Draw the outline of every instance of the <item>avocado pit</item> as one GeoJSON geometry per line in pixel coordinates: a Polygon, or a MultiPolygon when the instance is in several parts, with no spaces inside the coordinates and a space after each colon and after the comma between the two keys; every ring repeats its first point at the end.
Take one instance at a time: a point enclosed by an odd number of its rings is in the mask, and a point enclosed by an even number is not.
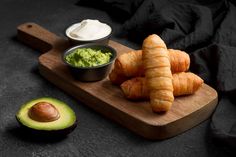
{"type": "Polygon", "coordinates": [[[28,116],[32,119],[39,122],[51,122],[56,120],[60,118],[60,116],[59,112],[54,105],[48,102],[39,102],[35,104],[29,109],[28,114],[28,116]]]}

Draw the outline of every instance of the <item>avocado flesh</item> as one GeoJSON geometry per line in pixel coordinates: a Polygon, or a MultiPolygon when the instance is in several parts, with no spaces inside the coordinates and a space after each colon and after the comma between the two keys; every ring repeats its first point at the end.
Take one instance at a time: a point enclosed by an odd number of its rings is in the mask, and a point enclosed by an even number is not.
{"type": "Polygon", "coordinates": [[[39,99],[32,100],[23,105],[22,106],[16,115],[17,120],[24,126],[25,126],[32,129],[39,130],[49,131],[58,130],[63,130],[71,127],[75,125],[76,121],[76,116],[73,110],[67,105],[59,100],[52,98],[48,97],[45,97],[41,98],[37,98],[39,99]],[[60,118],[54,121],[48,122],[39,122],[34,120],[29,117],[28,112],[31,107],[38,102],[47,102],[54,105],[58,111],[60,115],[60,118]]]}

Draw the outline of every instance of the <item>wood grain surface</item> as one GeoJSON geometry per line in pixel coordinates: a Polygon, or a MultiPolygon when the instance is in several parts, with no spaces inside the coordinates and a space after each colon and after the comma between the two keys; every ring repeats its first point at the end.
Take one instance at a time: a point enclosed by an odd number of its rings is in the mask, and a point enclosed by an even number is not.
{"type": "MultiPolygon", "coordinates": [[[[111,119],[126,127],[136,133],[148,139],[163,139],[175,136],[195,126],[210,117],[216,106],[218,99],[217,92],[209,86],[205,84],[194,94],[189,96],[176,97],[172,107],[167,113],[161,114],[153,113],[151,109],[148,101],[132,101],[125,99],[120,88],[112,84],[107,78],[101,81],[89,83],[80,82],[74,78],[69,69],[62,61],[61,56],[64,50],[70,47],[70,45],[68,41],[48,31],[35,23],[26,23],[17,27],[18,35],[18,39],[31,47],[43,52],[46,52],[39,57],[39,69],[41,74],[48,80],[57,86],[93,109],[111,119]]],[[[114,41],[109,41],[109,45],[117,51],[118,55],[133,50],[114,41]]]]}

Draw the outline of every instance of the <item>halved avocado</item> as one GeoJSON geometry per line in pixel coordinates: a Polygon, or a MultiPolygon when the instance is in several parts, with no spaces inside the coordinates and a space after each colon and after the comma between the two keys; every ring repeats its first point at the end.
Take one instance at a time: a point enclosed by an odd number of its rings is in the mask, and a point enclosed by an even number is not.
{"type": "Polygon", "coordinates": [[[17,121],[25,128],[30,131],[39,135],[61,136],[66,135],[74,130],[77,125],[77,123],[76,116],[74,112],[68,105],[61,101],[54,98],[47,97],[43,97],[41,98],[35,99],[28,102],[21,106],[21,107],[17,113],[16,116],[17,121]]]}

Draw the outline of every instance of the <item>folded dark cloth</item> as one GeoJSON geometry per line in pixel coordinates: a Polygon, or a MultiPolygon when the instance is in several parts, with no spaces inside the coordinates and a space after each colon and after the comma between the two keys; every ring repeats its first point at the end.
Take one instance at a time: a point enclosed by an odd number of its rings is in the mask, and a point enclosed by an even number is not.
{"type": "MultiPolygon", "coordinates": [[[[151,34],[156,33],[166,42],[168,48],[172,48],[184,50],[190,54],[191,60],[191,65],[190,70],[201,76],[206,82],[217,90],[219,95],[219,104],[212,118],[211,125],[211,131],[213,139],[228,148],[236,148],[236,9],[234,1],[220,0],[210,0],[206,1],[202,0],[131,0],[80,0],[79,4],[89,5],[98,7],[101,6],[113,16],[117,18],[122,17],[119,21],[123,22],[121,34],[136,42],[141,44],[144,38],[151,34]]],[[[236,152],[234,149],[230,149],[231,152],[236,152]]]]}

